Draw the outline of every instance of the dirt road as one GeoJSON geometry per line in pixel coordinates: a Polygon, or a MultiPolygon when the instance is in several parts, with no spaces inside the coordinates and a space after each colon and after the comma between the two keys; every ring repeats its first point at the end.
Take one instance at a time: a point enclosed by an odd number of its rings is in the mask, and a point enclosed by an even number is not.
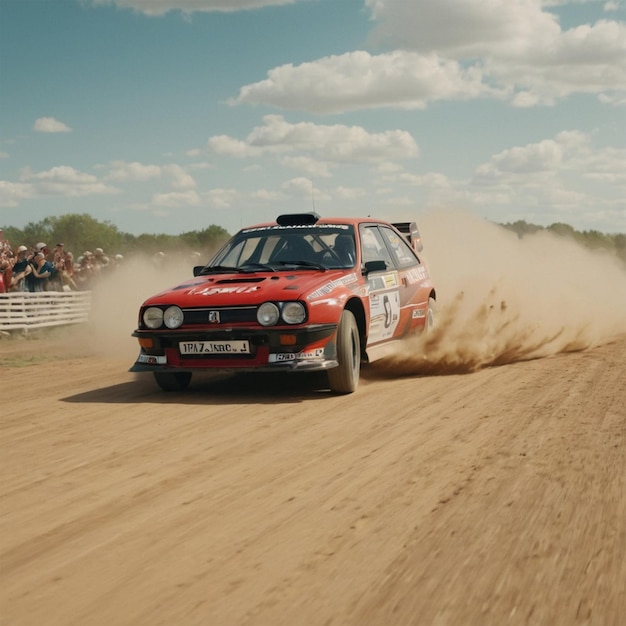
{"type": "Polygon", "coordinates": [[[333,398],[312,378],[273,378],[196,379],[186,394],[159,393],[152,380],[128,374],[126,359],[91,356],[2,367],[0,526],[0,622],[3,626],[192,625],[501,625],[505,624],[621,626],[626,617],[626,343],[624,339],[586,351],[484,369],[471,374],[383,379],[375,369],[366,373],[356,394],[333,398]]]}

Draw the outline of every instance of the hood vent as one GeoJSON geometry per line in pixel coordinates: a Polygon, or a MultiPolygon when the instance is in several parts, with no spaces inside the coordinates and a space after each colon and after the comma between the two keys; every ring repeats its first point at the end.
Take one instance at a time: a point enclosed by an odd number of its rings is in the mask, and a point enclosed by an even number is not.
{"type": "Polygon", "coordinates": [[[224,279],[215,281],[215,284],[239,284],[258,283],[263,281],[266,279],[263,277],[252,277],[246,278],[240,277],[238,278],[224,279]]]}

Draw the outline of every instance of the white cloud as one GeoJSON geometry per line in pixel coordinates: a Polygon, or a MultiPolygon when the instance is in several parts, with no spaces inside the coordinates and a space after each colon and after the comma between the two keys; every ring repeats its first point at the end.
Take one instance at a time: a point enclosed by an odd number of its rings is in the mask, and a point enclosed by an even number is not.
{"type": "Polygon", "coordinates": [[[622,94],[616,95],[604,94],[600,94],[599,99],[600,103],[616,106],[626,106],[626,91],[622,94]]]}
{"type": "Polygon", "coordinates": [[[225,135],[218,135],[210,138],[208,142],[209,148],[218,155],[222,155],[242,158],[260,156],[261,151],[245,142],[225,135]]]}
{"type": "Polygon", "coordinates": [[[57,166],[45,171],[35,173],[27,167],[21,174],[21,180],[32,185],[36,195],[58,195],[72,197],[117,193],[117,189],[106,184],[93,175],[81,172],[69,166],[57,166]]]}
{"type": "Polygon", "coordinates": [[[119,182],[144,182],[153,179],[157,179],[161,177],[161,167],[156,165],[147,165],[137,162],[127,162],[118,160],[112,162],[108,165],[109,171],[104,179],[119,182]]]}
{"type": "Polygon", "coordinates": [[[259,189],[251,193],[250,197],[253,201],[263,203],[273,202],[281,200],[284,196],[281,192],[270,190],[263,188],[264,189],[259,189]]]}
{"type": "Polygon", "coordinates": [[[297,0],[90,0],[95,5],[114,5],[120,8],[131,9],[135,11],[154,16],[162,15],[168,12],[177,10],[184,13],[203,12],[235,12],[245,10],[259,9],[266,7],[292,4],[297,0]]]}
{"type": "Polygon", "coordinates": [[[25,183],[16,183],[0,180],[0,207],[18,207],[21,201],[32,197],[36,195],[33,185],[25,183]]]}
{"type": "Polygon", "coordinates": [[[163,167],[163,175],[170,180],[173,187],[179,189],[188,189],[196,187],[195,179],[179,165],[175,164],[169,164],[164,166],[163,167]]]}
{"type": "Polygon", "coordinates": [[[530,92],[527,96],[517,97],[517,104],[551,103],[553,99],[576,93],[624,93],[626,89],[626,23],[602,19],[594,24],[585,24],[563,31],[555,15],[544,10],[546,3],[539,0],[445,0],[418,0],[408,3],[403,0],[366,0],[376,24],[374,33],[397,46],[425,53],[435,50],[441,55],[459,60],[481,59],[487,79],[500,87],[509,89],[516,100],[515,91],[530,92]]]}
{"type": "Polygon", "coordinates": [[[34,124],[33,129],[38,132],[49,133],[70,132],[72,129],[64,123],[59,121],[52,117],[43,117],[37,119],[34,124]]]}
{"type": "Polygon", "coordinates": [[[368,191],[363,188],[348,187],[340,186],[333,190],[333,196],[334,196],[341,200],[355,200],[364,198],[368,196],[368,191]]]}
{"type": "Polygon", "coordinates": [[[499,53],[516,55],[528,50],[530,45],[553,40],[558,34],[560,29],[555,16],[542,10],[542,0],[438,0],[434,2],[430,0],[364,0],[375,23],[373,37],[384,40],[403,49],[413,49],[423,53],[436,51],[452,58],[472,58],[499,53]]]}
{"type": "Polygon", "coordinates": [[[614,224],[626,224],[626,149],[609,147],[594,148],[591,136],[577,131],[561,132],[554,138],[502,151],[477,168],[474,177],[467,186],[468,201],[476,207],[505,206],[523,206],[526,220],[542,223],[585,218],[586,223],[599,222],[601,213],[614,215],[614,224]]]}
{"type": "Polygon", "coordinates": [[[285,181],[280,185],[280,189],[291,202],[294,199],[298,201],[304,201],[305,208],[301,210],[312,210],[315,206],[316,202],[327,202],[333,198],[327,191],[315,186],[312,180],[306,177],[296,177],[285,181]]]}
{"type": "Polygon", "coordinates": [[[420,172],[415,165],[413,170],[394,168],[373,168],[368,194],[379,196],[378,209],[393,213],[403,207],[418,206],[425,210],[455,207],[463,207],[498,222],[521,219],[540,224],[547,224],[559,221],[569,223],[578,228],[595,228],[606,231],[623,232],[626,226],[626,148],[594,145],[594,135],[576,130],[561,132],[550,138],[520,146],[512,146],[494,155],[475,169],[473,176],[467,179],[454,179],[441,172],[420,172]]]}
{"type": "Polygon", "coordinates": [[[286,156],[280,159],[280,162],[283,166],[299,170],[308,175],[315,178],[328,178],[332,176],[331,169],[331,164],[324,162],[305,156],[286,156]]]}
{"type": "Polygon", "coordinates": [[[327,57],[295,66],[287,64],[269,70],[265,80],[243,86],[230,104],[260,104],[315,113],[334,113],[371,108],[420,109],[434,101],[473,99],[484,97],[509,99],[514,106],[525,107],[548,104],[574,93],[598,94],[604,101],[619,102],[626,98],[626,23],[607,19],[563,30],[556,16],[545,9],[546,3],[538,0],[367,0],[374,25],[372,41],[396,47],[395,51],[374,55],[363,50],[327,57]]]}
{"type": "Polygon", "coordinates": [[[562,166],[563,158],[563,147],[555,140],[545,140],[541,142],[522,147],[515,147],[504,151],[493,157],[486,169],[488,171],[506,172],[512,174],[526,174],[557,170],[562,166]]]}
{"type": "Polygon", "coordinates": [[[229,208],[234,205],[240,193],[238,190],[231,188],[214,188],[205,195],[211,205],[217,208],[229,208]]]}
{"type": "Polygon", "coordinates": [[[554,139],[549,139],[519,147],[514,147],[503,151],[493,156],[489,162],[481,165],[476,169],[478,179],[498,179],[507,178],[511,181],[513,177],[552,173],[570,169],[579,170],[582,176],[590,162],[591,154],[600,155],[604,154],[603,161],[609,159],[607,151],[595,152],[591,151],[590,136],[577,131],[560,132],[554,139]]]}
{"type": "Polygon", "coordinates": [[[118,160],[112,162],[107,166],[109,170],[104,180],[114,181],[122,183],[127,182],[144,182],[150,180],[160,179],[168,181],[171,186],[178,189],[186,189],[195,187],[196,183],[193,177],[181,166],[177,164],[158,165],[144,164],[137,162],[127,162],[118,160]]]}
{"type": "Polygon", "coordinates": [[[164,208],[182,208],[190,206],[198,206],[201,201],[200,196],[193,190],[182,192],[161,193],[153,195],[151,203],[154,206],[164,208]]]}
{"type": "Polygon", "coordinates": [[[342,111],[384,107],[400,109],[424,108],[431,100],[462,100],[488,95],[496,96],[503,95],[484,83],[482,69],[478,63],[465,68],[455,60],[442,58],[434,53],[422,54],[414,52],[398,51],[374,56],[362,50],[339,55],[332,56],[297,66],[285,65],[269,70],[267,79],[241,88],[238,96],[230,101],[231,104],[268,104],[282,108],[304,110],[316,113],[337,113],[342,111]]]}
{"type": "Polygon", "coordinates": [[[289,123],[281,116],[269,115],[264,117],[264,125],[254,128],[244,141],[225,136],[213,137],[209,140],[209,145],[216,153],[239,157],[258,156],[265,154],[295,152],[314,154],[320,159],[337,163],[377,161],[381,159],[404,159],[415,158],[419,151],[416,142],[408,132],[399,130],[386,131],[381,133],[370,133],[360,126],[330,125],[319,125],[309,122],[289,123]]]}
{"type": "Polygon", "coordinates": [[[9,153],[0,151],[0,159],[10,158],[9,157],[9,153]]]}

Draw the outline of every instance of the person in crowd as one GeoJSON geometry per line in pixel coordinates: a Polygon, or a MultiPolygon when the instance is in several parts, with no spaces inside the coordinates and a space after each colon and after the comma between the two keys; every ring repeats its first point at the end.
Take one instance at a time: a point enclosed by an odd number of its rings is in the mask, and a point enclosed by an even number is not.
{"type": "Polygon", "coordinates": [[[152,258],[152,262],[155,268],[160,269],[164,268],[166,263],[166,259],[164,251],[160,251],[155,254],[154,254],[152,258]]]}
{"type": "Polygon", "coordinates": [[[28,287],[26,278],[32,271],[32,267],[27,256],[28,252],[28,248],[22,245],[17,248],[15,257],[16,259],[12,269],[12,275],[9,290],[13,292],[28,291],[28,287]]]}
{"type": "Polygon", "coordinates": [[[9,289],[11,278],[13,259],[13,254],[7,242],[2,241],[0,244],[0,293],[6,293],[9,289]]]}
{"type": "Polygon", "coordinates": [[[64,265],[62,275],[63,290],[68,291],[66,290],[75,291],[79,289],[74,279],[75,266],[73,253],[69,251],[64,253],[64,265]]]}
{"type": "Polygon", "coordinates": [[[51,262],[47,260],[42,248],[40,251],[35,254],[32,273],[34,278],[34,287],[33,291],[40,292],[49,290],[49,279],[54,270],[54,266],[51,262]]]}
{"type": "MultiPolygon", "coordinates": [[[[64,243],[57,243],[55,247],[46,255],[46,260],[52,264],[53,268],[48,281],[48,290],[53,291],[63,291],[64,284],[63,279],[66,261],[64,247],[64,243]]],[[[43,249],[47,251],[47,247],[43,249]]]]}
{"type": "Polygon", "coordinates": [[[42,252],[46,258],[46,260],[49,254],[50,254],[50,250],[46,243],[42,242],[38,242],[40,243],[35,244],[34,248],[35,254],[42,252]]]}
{"type": "Polygon", "coordinates": [[[35,291],[35,284],[36,280],[34,276],[35,258],[35,252],[34,247],[27,249],[26,258],[31,269],[25,276],[24,281],[24,287],[26,291],[33,292],[35,291]]]}
{"type": "Polygon", "coordinates": [[[94,254],[94,262],[98,270],[101,270],[108,267],[110,263],[109,257],[105,255],[102,248],[96,248],[94,254]]]}
{"type": "Polygon", "coordinates": [[[79,290],[85,291],[91,289],[93,280],[96,273],[95,265],[93,261],[93,254],[89,251],[85,251],[82,256],[77,259],[77,264],[74,270],[74,280],[77,285],[79,290]]]}

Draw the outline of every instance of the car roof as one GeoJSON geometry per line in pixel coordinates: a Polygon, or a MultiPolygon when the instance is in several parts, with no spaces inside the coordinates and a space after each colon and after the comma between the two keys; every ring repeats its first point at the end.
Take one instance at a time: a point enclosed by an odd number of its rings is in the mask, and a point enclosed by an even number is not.
{"type": "Polygon", "coordinates": [[[265,222],[246,226],[241,230],[246,230],[258,228],[265,228],[279,225],[287,226],[305,224],[313,226],[317,224],[332,224],[351,225],[356,226],[361,223],[378,223],[388,225],[391,223],[381,219],[368,217],[323,217],[310,213],[295,213],[293,214],[285,214],[278,216],[276,220],[272,222],[265,222]],[[285,222],[281,224],[281,218],[287,218],[285,222]]]}

